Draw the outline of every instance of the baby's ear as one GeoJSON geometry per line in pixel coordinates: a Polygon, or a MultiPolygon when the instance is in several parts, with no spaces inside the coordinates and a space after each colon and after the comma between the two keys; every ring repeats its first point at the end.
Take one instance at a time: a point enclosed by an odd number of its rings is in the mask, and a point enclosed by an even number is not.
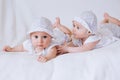
{"type": "Polygon", "coordinates": [[[91,34],[91,32],[89,31],[86,32],[89,34],[91,34]]]}
{"type": "Polygon", "coordinates": [[[88,35],[92,35],[92,34],[89,30],[87,33],[88,35]]]}
{"type": "Polygon", "coordinates": [[[91,33],[89,30],[88,33],[91,33]]]}

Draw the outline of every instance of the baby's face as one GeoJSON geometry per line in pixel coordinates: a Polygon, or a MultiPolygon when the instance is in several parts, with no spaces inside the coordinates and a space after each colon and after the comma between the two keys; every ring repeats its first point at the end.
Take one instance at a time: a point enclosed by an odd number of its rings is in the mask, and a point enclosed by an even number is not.
{"type": "Polygon", "coordinates": [[[33,34],[32,32],[30,36],[33,47],[36,48],[43,49],[48,47],[51,42],[51,38],[53,38],[48,34],[44,32],[33,32],[33,34]]]}
{"type": "Polygon", "coordinates": [[[88,36],[87,32],[89,31],[78,22],[77,21],[73,21],[73,30],[72,31],[75,38],[79,39],[84,38],[88,36]]]}

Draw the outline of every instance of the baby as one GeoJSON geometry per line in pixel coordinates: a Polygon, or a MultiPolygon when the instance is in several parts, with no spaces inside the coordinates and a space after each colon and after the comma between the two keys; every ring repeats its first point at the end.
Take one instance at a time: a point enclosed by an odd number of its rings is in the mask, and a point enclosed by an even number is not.
{"type": "MultiPolygon", "coordinates": [[[[103,47],[116,41],[117,39],[112,36],[112,35],[108,37],[108,35],[103,36],[105,35],[101,33],[102,31],[101,32],[97,32],[100,30],[97,30],[97,18],[95,14],[93,12],[89,11],[86,11],[82,13],[80,17],[75,17],[73,20],[73,27],[72,34],[73,32],[72,46],[59,46],[58,51],[58,53],[62,53],[73,52],[82,52],[89,51],[93,49],[103,47]]],[[[104,31],[106,30],[102,30],[104,31]]]]}
{"type": "Polygon", "coordinates": [[[27,34],[28,39],[25,41],[20,45],[14,47],[6,46],[3,48],[3,51],[12,52],[22,52],[27,51],[31,53],[34,53],[39,55],[38,60],[38,61],[43,62],[45,62],[51,59],[56,57],[57,52],[56,47],[57,44],[52,40],[53,36],[52,24],[51,21],[44,17],[42,17],[32,25],[30,30],[27,34]]]}

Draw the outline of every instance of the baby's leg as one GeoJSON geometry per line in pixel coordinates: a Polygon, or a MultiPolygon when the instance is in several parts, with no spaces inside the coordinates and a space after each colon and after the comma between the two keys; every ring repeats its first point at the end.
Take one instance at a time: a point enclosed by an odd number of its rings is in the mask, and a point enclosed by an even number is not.
{"type": "Polygon", "coordinates": [[[104,13],[104,22],[109,23],[113,23],[119,26],[120,26],[120,20],[111,16],[107,13],[104,13]]]}
{"type": "Polygon", "coordinates": [[[101,24],[108,23],[109,23],[108,14],[106,13],[104,13],[104,18],[101,22],[101,24]]]}

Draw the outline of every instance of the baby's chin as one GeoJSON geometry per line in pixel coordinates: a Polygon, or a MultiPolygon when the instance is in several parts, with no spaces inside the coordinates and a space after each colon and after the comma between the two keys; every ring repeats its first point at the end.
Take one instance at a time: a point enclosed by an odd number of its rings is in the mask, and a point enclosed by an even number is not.
{"type": "Polygon", "coordinates": [[[74,35],[74,38],[79,39],[79,37],[74,35]]]}
{"type": "Polygon", "coordinates": [[[44,46],[35,46],[35,48],[40,49],[44,49],[44,46]]]}
{"type": "Polygon", "coordinates": [[[79,39],[85,38],[82,36],[74,35],[74,38],[79,39]]]}

